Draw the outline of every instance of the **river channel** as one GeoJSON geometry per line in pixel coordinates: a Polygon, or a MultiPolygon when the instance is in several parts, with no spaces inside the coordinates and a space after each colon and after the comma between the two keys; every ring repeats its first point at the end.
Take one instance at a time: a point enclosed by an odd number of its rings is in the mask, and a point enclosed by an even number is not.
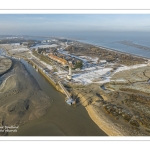
{"type": "Polygon", "coordinates": [[[9,133],[10,136],[63,136],[61,135],[68,136],[106,136],[106,135],[92,120],[89,116],[85,108],[81,105],[79,105],[76,107],[68,105],[65,101],[65,95],[64,95],[56,90],[40,73],[36,72],[36,70],[30,64],[23,60],[21,60],[28,72],[34,76],[40,87],[47,95],[52,103],[47,112],[45,115],[37,119],[30,121],[23,125],[20,125],[18,131],[15,133],[9,133]]]}

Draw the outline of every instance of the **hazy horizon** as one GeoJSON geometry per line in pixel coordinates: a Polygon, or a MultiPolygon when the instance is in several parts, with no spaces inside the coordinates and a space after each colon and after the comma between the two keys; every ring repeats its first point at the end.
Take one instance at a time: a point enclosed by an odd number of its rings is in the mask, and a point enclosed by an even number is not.
{"type": "Polygon", "coordinates": [[[76,34],[90,32],[88,33],[107,32],[140,32],[149,32],[150,30],[150,19],[149,21],[150,15],[148,14],[0,14],[0,23],[1,21],[0,30],[0,35],[25,35],[44,36],[42,35],[49,36],[65,36],[71,34],[76,34]]]}

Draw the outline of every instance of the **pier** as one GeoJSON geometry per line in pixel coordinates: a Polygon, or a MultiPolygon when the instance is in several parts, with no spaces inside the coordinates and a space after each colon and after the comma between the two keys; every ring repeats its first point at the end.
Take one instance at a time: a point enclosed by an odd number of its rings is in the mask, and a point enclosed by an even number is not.
{"type": "Polygon", "coordinates": [[[65,94],[66,94],[67,98],[70,98],[71,96],[69,92],[68,92],[60,81],[58,81],[59,86],[61,87],[65,94]]]}
{"type": "Polygon", "coordinates": [[[69,92],[68,92],[60,81],[58,81],[59,86],[60,86],[66,95],[66,104],[67,102],[70,106],[71,105],[76,103],[75,100],[73,100],[69,92]]]}

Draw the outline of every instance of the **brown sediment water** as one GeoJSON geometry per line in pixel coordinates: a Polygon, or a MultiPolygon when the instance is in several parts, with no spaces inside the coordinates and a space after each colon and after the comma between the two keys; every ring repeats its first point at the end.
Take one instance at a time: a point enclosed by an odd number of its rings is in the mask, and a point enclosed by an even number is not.
{"type": "Polygon", "coordinates": [[[40,86],[42,91],[44,92],[50,97],[49,99],[52,103],[52,104],[49,108],[46,114],[38,119],[32,120],[23,125],[20,125],[18,131],[14,133],[9,133],[10,136],[63,136],[61,135],[68,136],[107,136],[106,133],[101,130],[92,120],[89,116],[85,108],[81,105],[79,105],[76,107],[68,105],[65,101],[65,95],[64,95],[58,91],[49,83],[47,81],[40,73],[36,72],[34,68],[29,64],[23,60],[22,61],[29,73],[32,74],[40,86]]]}

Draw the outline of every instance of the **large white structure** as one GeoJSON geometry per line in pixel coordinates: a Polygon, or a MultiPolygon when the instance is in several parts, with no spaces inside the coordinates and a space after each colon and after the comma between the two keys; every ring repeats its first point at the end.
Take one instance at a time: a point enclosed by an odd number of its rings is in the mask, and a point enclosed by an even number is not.
{"type": "Polygon", "coordinates": [[[69,74],[67,75],[67,79],[70,80],[72,79],[72,63],[73,62],[69,61],[69,74]]]}

